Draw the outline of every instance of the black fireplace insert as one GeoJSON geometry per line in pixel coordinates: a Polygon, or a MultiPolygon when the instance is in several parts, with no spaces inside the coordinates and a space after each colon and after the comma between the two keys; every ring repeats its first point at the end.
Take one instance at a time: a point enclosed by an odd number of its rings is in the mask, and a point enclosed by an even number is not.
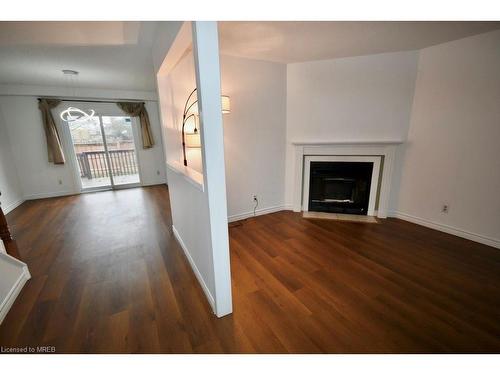
{"type": "Polygon", "coordinates": [[[310,162],[309,211],[356,214],[361,215],[366,215],[368,210],[371,180],[373,169],[373,162],[310,162]]]}

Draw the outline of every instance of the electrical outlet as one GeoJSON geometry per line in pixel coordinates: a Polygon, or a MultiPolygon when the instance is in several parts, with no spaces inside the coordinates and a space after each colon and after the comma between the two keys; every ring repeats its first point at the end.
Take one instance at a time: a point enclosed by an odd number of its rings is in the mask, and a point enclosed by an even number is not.
{"type": "Polygon", "coordinates": [[[253,195],[253,201],[256,202],[258,201],[257,195],[253,195]]]}
{"type": "Polygon", "coordinates": [[[449,206],[445,204],[445,205],[442,206],[442,212],[444,213],[448,213],[449,210],[449,206]]]}
{"type": "Polygon", "coordinates": [[[63,183],[62,179],[59,179],[58,181],[59,185],[62,185],[63,183]]]}
{"type": "Polygon", "coordinates": [[[158,169],[157,171],[157,175],[160,175],[160,171],[158,169]]]}

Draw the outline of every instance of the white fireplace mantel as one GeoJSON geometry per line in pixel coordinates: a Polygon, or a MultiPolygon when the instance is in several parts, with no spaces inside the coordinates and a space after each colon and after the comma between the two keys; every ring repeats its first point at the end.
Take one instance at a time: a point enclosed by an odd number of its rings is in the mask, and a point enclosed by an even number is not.
{"type": "Polygon", "coordinates": [[[296,213],[308,208],[303,206],[305,162],[306,157],[311,156],[378,156],[383,157],[382,179],[380,183],[379,200],[377,215],[380,219],[387,217],[389,199],[395,151],[397,146],[404,142],[400,140],[382,140],[380,141],[298,141],[292,142],[294,149],[294,176],[293,209],[296,213]]]}
{"type": "Polygon", "coordinates": [[[325,146],[332,145],[398,145],[403,143],[403,140],[389,140],[373,141],[365,140],[367,141],[360,140],[362,141],[358,141],[352,140],[354,141],[292,141],[291,144],[295,146],[322,146],[327,145],[325,146]]]}

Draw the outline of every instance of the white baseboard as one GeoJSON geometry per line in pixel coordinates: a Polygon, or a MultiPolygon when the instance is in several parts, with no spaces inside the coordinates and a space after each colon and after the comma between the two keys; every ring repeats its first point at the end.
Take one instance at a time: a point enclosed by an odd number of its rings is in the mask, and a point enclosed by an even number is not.
{"type": "Polygon", "coordinates": [[[25,199],[20,199],[16,201],[4,206],[3,208],[4,214],[7,214],[25,202],[25,199]]]}
{"type": "Polygon", "coordinates": [[[18,278],[12,286],[6,297],[0,302],[0,324],[2,323],[5,317],[14,303],[19,294],[26,283],[31,277],[28,268],[26,264],[14,258],[7,254],[0,254],[0,259],[8,262],[13,263],[20,268],[20,273],[18,278]]]}
{"type": "Polygon", "coordinates": [[[215,315],[215,301],[198,268],[197,267],[180,235],[176,229],[174,225],[172,225],[172,229],[175,237],[183,250],[185,255],[188,260],[195,275],[205,294],[208,301],[211,306],[215,315]]]}
{"type": "MultiPolygon", "coordinates": [[[[255,216],[258,216],[272,213],[284,210],[288,210],[287,209],[285,205],[279,205],[281,206],[276,206],[265,208],[259,209],[255,211],[255,216]]],[[[241,220],[249,218],[254,216],[253,210],[249,212],[242,213],[240,214],[232,215],[228,216],[228,222],[232,222],[241,220]]]]}
{"type": "Polygon", "coordinates": [[[433,229],[457,236],[500,249],[500,240],[492,238],[477,234],[457,228],[418,217],[397,211],[389,212],[389,216],[404,220],[433,229]]]}
{"type": "MultiPolygon", "coordinates": [[[[5,214],[6,214],[13,210],[26,201],[31,200],[59,197],[82,194],[78,191],[59,191],[57,192],[40,193],[28,195],[27,194],[24,198],[5,206],[3,210],[5,214]]],[[[165,184],[164,180],[163,182],[151,182],[140,185],[141,186],[150,186],[161,185],[165,184]]]]}
{"type": "Polygon", "coordinates": [[[80,194],[80,192],[70,191],[61,191],[57,192],[41,193],[36,194],[28,195],[23,198],[26,200],[31,200],[49,198],[66,196],[80,194]]]}
{"type": "Polygon", "coordinates": [[[166,179],[164,179],[160,181],[152,181],[144,182],[140,185],[143,187],[151,186],[162,185],[166,184],[166,179]]]}

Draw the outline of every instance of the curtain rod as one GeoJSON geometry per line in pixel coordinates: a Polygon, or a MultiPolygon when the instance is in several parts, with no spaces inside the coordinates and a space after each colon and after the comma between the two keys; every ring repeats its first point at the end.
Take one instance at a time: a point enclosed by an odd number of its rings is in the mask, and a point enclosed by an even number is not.
{"type": "MultiPolygon", "coordinates": [[[[82,100],[76,99],[60,99],[61,101],[66,102],[73,102],[94,103],[110,103],[115,104],[119,102],[126,102],[141,103],[145,104],[145,102],[144,101],[136,100],[125,100],[127,99],[105,100],[106,99],[101,100],[95,99],[97,100],[81,99],[82,100]]],[[[59,98],[53,97],[44,97],[47,98],[57,99],[59,98]]],[[[39,101],[44,98],[38,98],[39,101]]]]}

